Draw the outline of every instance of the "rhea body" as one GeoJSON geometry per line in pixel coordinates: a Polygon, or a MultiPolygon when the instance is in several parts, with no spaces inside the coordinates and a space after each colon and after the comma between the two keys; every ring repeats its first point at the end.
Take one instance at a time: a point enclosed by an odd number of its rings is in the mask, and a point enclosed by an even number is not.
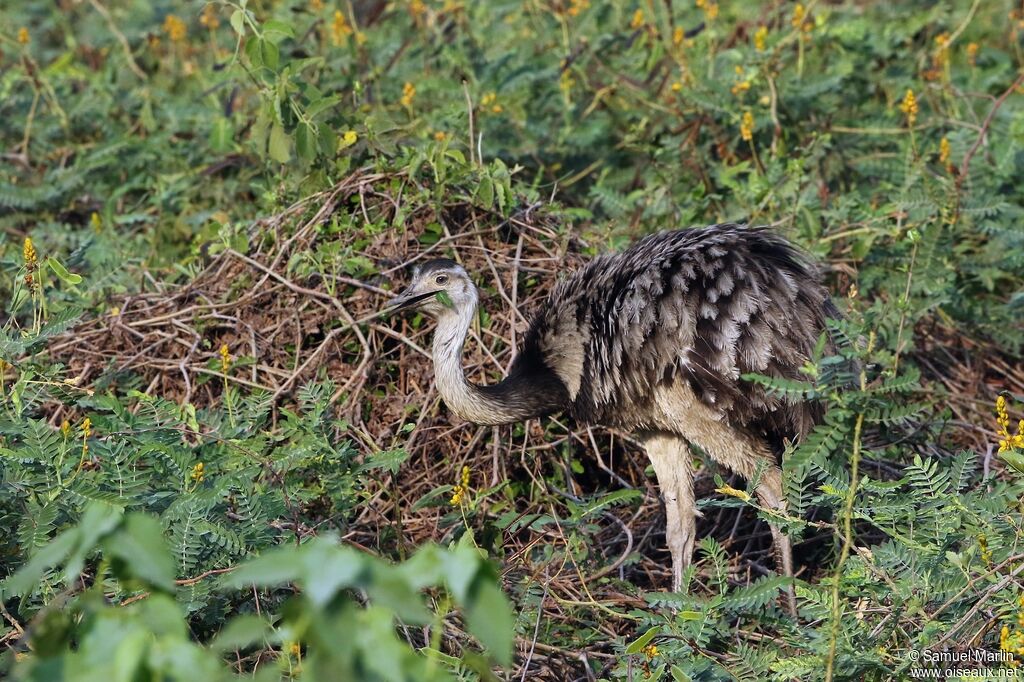
{"type": "MultiPolygon", "coordinates": [[[[723,223],[705,228],[664,232],[643,238],[621,253],[600,256],[555,285],[545,304],[537,311],[505,379],[491,386],[476,385],[465,377],[462,362],[463,347],[478,305],[477,289],[463,267],[446,258],[425,262],[416,272],[410,287],[391,303],[397,308],[415,308],[437,319],[432,351],[438,390],[449,409],[464,420],[488,426],[509,423],[563,411],[579,422],[628,430],[643,443],[655,471],[666,508],[666,536],[673,562],[673,590],[680,590],[683,569],[690,563],[696,536],[696,517],[690,444],[747,479],[758,478],[757,495],[765,508],[784,509],[781,472],[776,459],[784,439],[800,439],[819,418],[817,404],[788,401],[741,377],[748,372],[797,380],[835,309],[815,267],[802,252],[771,230],[723,223]]],[[[772,526],[777,559],[784,574],[793,575],[789,538],[772,526]]]]}

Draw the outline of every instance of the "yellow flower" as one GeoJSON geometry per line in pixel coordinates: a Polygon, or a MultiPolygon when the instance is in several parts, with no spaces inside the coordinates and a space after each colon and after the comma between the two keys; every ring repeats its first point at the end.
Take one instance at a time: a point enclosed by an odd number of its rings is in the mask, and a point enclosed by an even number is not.
{"type": "Polygon", "coordinates": [[[944,136],[940,141],[939,162],[945,164],[949,160],[951,151],[949,142],[948,138],[944,136]]]}
{"type": "Polygon", "coordinates": [[[200,16],[200,24],[212,30],[217,29],[220,25],[219,17],[217,17],[215,5],[211,4],[207,4],[200,16]]]}
{"type": "Polygon", "coordinates": [[[86,417],[83,421],[80,427],[82,434],[84,439],[88,439],[92,434],[92,425],[90,417],[86,417]]]}
{"type": "Polygon", "coordinates": [[[230,368],[232,358],[231,358],[228,345],[225,343],[220,346],[219,353],[221,361],[221,368],[223,373],[227,373],[230,368]]]}
{"type": "Polygon", "coordinates": [[[409,4],[409,10],[414,19],[417,19],[427,12],[427,8],[423,0],[413,0],[409,4]]]}
{"type": "Polygon", "coordinates": [[[321,12],[324,7],[323,0],[310,0],[309,7],[310,11],[315,14],[321,12]]]}
{"type": "Polygon", "coordinates": [[[742,117],[740,129],[741,138],[745,141],[752,142],[754,123],[754,119],[752,113],[749,111],[745,111],[742,117]]]}
{"type": "Polygon", "coordinates": [[[100,233],[102,225],[102,220],[98,213],[94,211],[90,216],[90,223],[95,233],[100,233]]]}
{"type": "Polygon", "coordinates": [[[434,139],[439,142],[443,141],[447,138],[447,134],[443,131],[436,131],[433,135],[434,139]]]}
{"type": "Polygon", "coordinates": [[[979,48],[979,44],[972,42],[966,46],[966,52],[967,58],[969,65],[973,67],[976,66],[976,59],[979,48]]]}
{"type": "Polygon", "coordinates": [[[23,247],[23,257],[26,268],[31,271],[36,267],[38,258],[36,250],[30,237],[25,236],[23,247]]]}
{"type": "Polygon", "coordinates": [[[805,7],[802,3],[797,3],[794,8],[793,15],[791,22],[793,28],[802,29],[805,19],[807,15],[805,7]]]}
{"type": "Polygon", "coordinates": [[[352,146],[357,142],[358,138],[357,133],[353,130],[346,130],[339,141],[339,150],[352,146]]]}
{"type": "Polygon", "coordinates": [[[1006,405],[1006,400],[1003,396],[999,396],[996,401],[997,423],[999,427],[996,434],[1000,438],[999,443],[999,452],[1001,453],[1016,449],[1024,449],[1024,419],[1020,420],[1017,425],[1017,430],[1016,434],[1010,434],[1009,429],[1009,425],[1010,421],[1006,405]]]}
{"type": "Polygon", "coordinates": [[[673,92],[679,92],[681,91],[683,87],[681,82],[677,81],[672,83],[671,88],[673,92]]]}
{"type": "Polygon", "coordinates": [[[948,48],[950,43],[950,35],[947,33],[943,33],[935,37],[936,52],[933,55],[932,60],[933,64],[936,69],[941,69],[948,65],[949,57],[949,52],[948,48]]]}
{"type": "Polygon", "coordinates": [[[410,82],[405,82],[403,89],[403,94],[400,100],[403,107],[410,108],[415,97],[416,93],[416,87],[410,82]]]}
{"type": "Polygon", "coordinates": [[[70,434],[71,429],[70,422],[66,419],[62,421],[60,428],[62,434],[64,438],[67,438],[70,434]]]}
{"type": "Polygon", "coordinates": [[[992,553],[987,544],[987,538],[984,533],[980,533],[977,538],[980,550],[981,557],[985,564],[989,566],[992,564],[992,553]]]}
{"type": "Polygon", "coordinates": [[[644,26],[645,22],[645,18],[642,9],[637,9],[634,14],[631,20],[630,25],[631,29],[638,29],[644,26]]]}
{"type": "Polygon", "coordinates": [[[768,33],[768,30],[766,26],[760,26],[754,34],[754,43],[756,51],[763,52],[766,48],[766,41],[768,33]]]}
{"type": "Polygon", "coordinates": [[[649,644],[642,649],[642,653],[647,657],[648,661],[653,660],[659,654],[657,646],[652,644],[649,644]]]}
{"type": "Polygon", "coordinates": [[[718,3],[711,3],[707,4],[704,10],[705,17],[707,21],[714,21],[718,17],[719,13],[719,7],[718,3]]]}
{"type": "Polygon", "coordinates": [[[28,45],[31,39],[29,32],[26,27],[22,27],[18,29],[17,36],[17,40],[19,44],[24,45],[28,45]]]}
{"type": "Polygon", "coordinates": [[[465,496],[469,490],[470,470],[468,466],[463,466],[459,481],[453,488],[453,494],[449,502],[451,506],[459,506],[463,501],[465,496]]]}
{"type": "Polygon", "coordinates": [[[187,33],[187,26],[183,20],[173,14],[168,14],[165,18],[163,26],[164,31],[173,42],[181,42],[185,40],[187,33]]]}
{"type": "Polygon", "coordinates": [[[915,124],[917,116],[919,112],[919,107],[914,93],[912,89],[907,89],[906,93],[900,106],[900,110],[905,114],[908,125],[912,127],[915,124]]]}
{"type": "Polygon", "coordinates": [[[683,28],[677,25],[673,31],[672,41],[674,46],[678,47],[682,44],[685,38],[685,32],[683,28]]]}
{"type": "Polygon", "coordinates": [[[340,46],[346,43],[347,37],[353,33],[352,29],[349,25],[344,15],[340,10],[336,10],[332,21],[331,30],[332,40],[335,46],[340,46]]]}
{"type": "Polygon", "coordinates": [[[735,68],[737,80],[731,88],[732,94],[739,96],[741,94],[749,90],[751,86],[750,80],[744,78],[744,68],[738,65],[735,68]]]}
{"type": "Polygon", "coordinates": [[[491,112],[495,114],[500,114],[503,110],[503,106],[497,103],[497,97],[495,92],[490,92],[485,94],[481,100],[481,106],[485,108],[489,107],[491,112]]]}
{"type": "Polygon", "coordinates": [[[727,485],[723,485],[721,488],[715,488],[716,492],[738,498],[746,502],[751,499],[749,494],[744,491],[739,490],[727,485]]]}
{"type": "Polygon", "coordinates": [[[191,480],[200,483],[204,480],[205,474],[205,470],[204,463],[198,461],[191,470],[190,476],[191,480]]]}
{"type": "Polygon", "coordinates": [[[301,645],[297,642],[292,642],[289,647],[289,653],[295,657],[299,657],[301,650],[301,645]]]}
{"type": "Polygon", "coordinates": [[[570,6],[566,12],[571,16],[577,16],[590,7],[590,0],[570,0],[570,6]]]}
{"type": "Polygon", "coordinates": [[[559,86],[562,91],[566,93],[570,91],[574,85],[575,81],[570,72],[567,70],[561,73],[559,86]]]}

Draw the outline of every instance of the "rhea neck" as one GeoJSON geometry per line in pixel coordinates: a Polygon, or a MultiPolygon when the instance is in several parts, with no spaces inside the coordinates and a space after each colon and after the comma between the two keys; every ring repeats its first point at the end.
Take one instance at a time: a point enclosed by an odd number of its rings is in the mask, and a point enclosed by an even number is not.
{"type": "Polygon", "coordinates": [[[466,379],[462,362],[463,349],[477,306],[476,292],[472,290],[470,299],[446,310],[438,316],[432,350],[437,386],[443,400],[450,410],[467,421],[482,425],[495,425],[518,422],[565,408],[566,390],[551,370],[546,367],[541,358],[518,355],[508,376],[496,385],[479,386],[466,379]]]}

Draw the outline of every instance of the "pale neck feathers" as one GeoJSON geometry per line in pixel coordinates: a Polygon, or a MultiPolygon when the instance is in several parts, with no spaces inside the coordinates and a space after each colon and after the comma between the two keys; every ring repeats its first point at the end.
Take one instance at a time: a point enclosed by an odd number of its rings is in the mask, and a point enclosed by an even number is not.
{"type": "Polygon", "coordinates": [[[497,425],[516,422],[567,408],[568,397],[565,387],[545,364],[542,356],[535,352],[520,352],[514,361],[508,377],[493,386],[478,386],[470,382],[465,376],[462,364],[463,349],[476,309],[475,297],[471,305],[450,310],[439,317],[432,348],[437,388],[448,408],[458,416],[472,423],[483,425],[497,425]]]}

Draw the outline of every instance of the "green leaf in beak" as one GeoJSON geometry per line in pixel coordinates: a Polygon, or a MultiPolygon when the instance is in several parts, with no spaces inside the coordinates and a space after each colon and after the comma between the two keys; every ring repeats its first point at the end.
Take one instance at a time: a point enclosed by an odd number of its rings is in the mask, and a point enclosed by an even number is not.
{"type": "Polygon", "coordinates": [[[448,294],[444,291],[438,291],[435,295],[436,299],[443,305],[451,309],[454,308],[454,304],[452,300],[448,294]]]}

